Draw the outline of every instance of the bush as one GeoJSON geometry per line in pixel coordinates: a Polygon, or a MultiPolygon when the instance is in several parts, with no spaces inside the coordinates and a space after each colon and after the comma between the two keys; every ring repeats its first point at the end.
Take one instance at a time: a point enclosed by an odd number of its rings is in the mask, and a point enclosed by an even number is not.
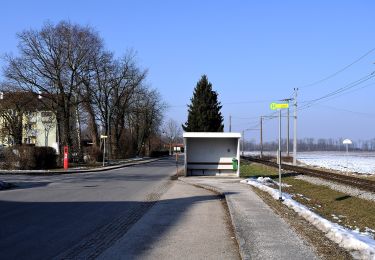
{"type": "Polygon", "coordinates": [[[167,156],[169,155],[169,151],[159,151],[155,150],[157,151],[152,151],[150,155],[150,157],[154,157],[152,158],[158,157],[167,156]]]}
{"type": "Polygon", "coordinates": [[[36,163],[36,168],[39,169],[52,169],[57,167],[56,160],[57,158],[55,149],[51,147],[34,147],[34,156],[36,163]]]}
{"type": "Polygon", "coordinates": [[[28,146],[22,145],[24,146],[15,146],[6,148],[4,152],[5,160],[4,167],[10,169],[32,170],[35,169],[51,169],[57,167],[56,160],[56,152],[54,148],[48,147],[42,147],[28,146]]]}
{"type": "Polygon", "coordinates": [[[90,148],[89,146],[85,152],[84,160],[85,162],[91,164],[89,163],[101,162],[103,159],[103,153],[100,149],[99,147],[95,146],[91,146],[90,148]]]}

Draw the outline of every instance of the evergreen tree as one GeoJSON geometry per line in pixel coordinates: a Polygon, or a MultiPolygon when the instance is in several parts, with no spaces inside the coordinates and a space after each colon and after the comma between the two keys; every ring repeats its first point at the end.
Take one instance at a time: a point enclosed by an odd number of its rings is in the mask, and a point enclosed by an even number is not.
{"type": "Polygon", "coordinates": [[[212,84],[208,80],[207,76],[203,75],[195,87],[193,96],[191,99],[191,103],[188,107],[188,119],[186,123],[182,126],[184,131],[189,132],[223,132],[224,127],[223,122],[223,118],[220,111],[222,107],[218,100],[218,96],[217,92],[212,90],[212,84]]]}

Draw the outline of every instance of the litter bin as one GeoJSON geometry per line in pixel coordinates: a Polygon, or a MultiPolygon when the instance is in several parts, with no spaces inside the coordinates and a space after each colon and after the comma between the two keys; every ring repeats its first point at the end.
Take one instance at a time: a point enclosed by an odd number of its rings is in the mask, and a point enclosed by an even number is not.
{"type": "Polygon", "coordinates": [[[233,157],[232,162],[233,171],[237,171],[238,167],[238,161],[235,157],[234,159],[233,157]]]}

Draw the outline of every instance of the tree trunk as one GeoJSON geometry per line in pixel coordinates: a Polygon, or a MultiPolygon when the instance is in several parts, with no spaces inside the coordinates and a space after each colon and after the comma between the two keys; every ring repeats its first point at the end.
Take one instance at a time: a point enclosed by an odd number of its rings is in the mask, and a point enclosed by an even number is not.
{"type": "Polygon", "coordinates": [[[90,103],[86,102],[84,104],[85,109],[88,114],[88,125],[90,133],[91,138],[94,145],[95,146],[99,147],[100,142],[99,138],[98,129],[95,118],[95,115],[92,107],[90,103]]]}

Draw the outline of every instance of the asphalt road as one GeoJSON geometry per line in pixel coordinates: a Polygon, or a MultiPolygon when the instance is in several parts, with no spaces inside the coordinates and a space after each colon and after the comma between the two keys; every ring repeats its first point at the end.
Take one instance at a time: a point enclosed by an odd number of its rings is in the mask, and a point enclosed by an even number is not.
{"type": "Polygon", "coordinates": [[[60,259],[95,258],[110,247],[130,229],[154,204],[157,199],[166,191],[170,184],[170,176],[176,172],[176,166],[173,159],[164,159],[155,162],[104,172],[51,176],[0,176],[1,180],[14,183],[19,187],[15,189],[0,191],[0,259],[47,259],[56,258],[60,259]]]}

